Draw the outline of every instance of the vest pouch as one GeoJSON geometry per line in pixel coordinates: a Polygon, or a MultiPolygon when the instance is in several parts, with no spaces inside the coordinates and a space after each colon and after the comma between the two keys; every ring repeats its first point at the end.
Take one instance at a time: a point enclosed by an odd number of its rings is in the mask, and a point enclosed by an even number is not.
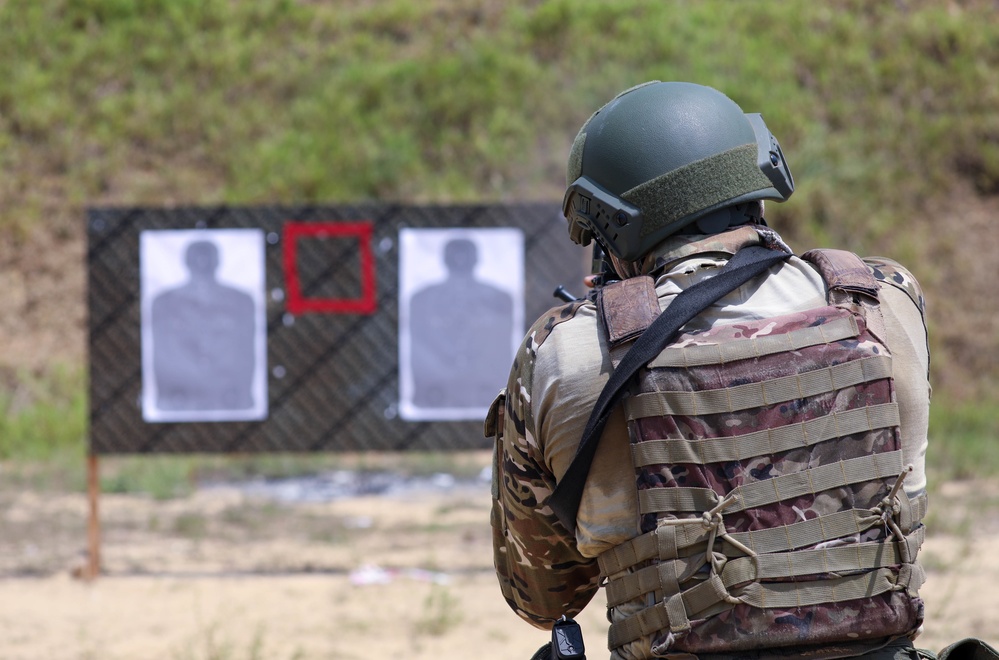
{"type": "Polygon", "coordinates": [[[492,481],[491,488],[493,500],[499,500],[499,454],[499,444],[502,439],[507,391],[505,387],[498,395],[491,404],[484,421],[484,436],[493,439],[492,474],[492,481]]]}
{"type": "Polygon", "coordinates": [[[497,439],[501,437],[502,433],[503,417],[507,393],[505,387],[491,403],[484,421],[484,437],[497,439]]]}

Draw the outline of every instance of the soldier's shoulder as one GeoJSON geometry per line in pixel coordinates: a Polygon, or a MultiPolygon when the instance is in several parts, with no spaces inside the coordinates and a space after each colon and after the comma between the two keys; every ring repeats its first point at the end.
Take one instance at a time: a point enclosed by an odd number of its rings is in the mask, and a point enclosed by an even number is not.
{"type": "Polygon", "coordinates": [[[531,349],[535,351],[550,337],[556,327],[575,318],[581,309],[587,306],[593,306],[592,301],[582,299],[551,308],[534,322],[527,334],[531,349]]]}
{"type": "Polygon", "coordinates": [[[922,287],[910,270],[895,260],[884,257],[875,256],[873,257],[865,257],[863,261],[875,279],[883,286],[890,285],[905,292],[925,317],[925,300],[922,287]]]}

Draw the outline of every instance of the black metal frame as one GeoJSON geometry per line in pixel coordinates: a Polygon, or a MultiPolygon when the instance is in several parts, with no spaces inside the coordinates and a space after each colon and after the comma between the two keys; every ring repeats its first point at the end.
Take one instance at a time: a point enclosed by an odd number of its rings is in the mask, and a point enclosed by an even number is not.
{"type": "MultiPolygon", "coordinates": [[[[490,446],[478,421],[444,422],[405,422],[393,414],[398,402],[398,231],[404,227],[519,227],[525,234],[526,324],[557,304],[551,293],[561,283],[578,292],[588,257],[567,239],[565,224],[557,202],[510,205],[409,206],[377,204],[349,206],[128,208],[98,208],[87,211],[90,398],[90,449],[92,454],[378,451],[478,449],[490,446]],[[261,228],[266,234],[267,291],[284,289],[282,227],[287,222],[372,222],[377,311],[373,314],[303,314],[288,321],[286,301],[267,296],[268,364],[283,366],[282,378],[269,374],[269,416],[264,422],[145,423],[140,410],[141,375],[139,261],[139,232],[150,229],[261,228]]],[[[303,294],[329,296],[329,281],[343,281],[355,287],[357,275],[337,276],[337,268],[358,269],[350,251],[335,259],[305,251],[298,262],[303,294]]]]}

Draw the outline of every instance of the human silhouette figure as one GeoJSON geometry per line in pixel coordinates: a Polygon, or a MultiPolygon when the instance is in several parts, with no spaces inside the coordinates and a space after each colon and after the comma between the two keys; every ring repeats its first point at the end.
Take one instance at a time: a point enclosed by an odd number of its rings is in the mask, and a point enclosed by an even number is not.
{"type": "Polygon", "coordinates": [[[487,408],[503,385],[513,353],[511,345],[513,326],[513,299],[507,292],[476,279],[474,272],[479,257],[475,243],[466,239],[453,239],[446,243],[443,253],[443,260],[448,272],[446,279],[439,283],[427,286],[414,294],[410,301],[411,364],[414,384],[413,405],[424,408],[487,408]]]}
{"type": "Polygon", "coordinates": [[[185,263],[189,271],[189,279],[185,284],[160,294],[153,300],[151,318],[153,360],[157,408],[167,411],[238,410],[253,408],[254,402],[251,387],[255,365],[254,348],[254,303],[252,297],[244,292],[215,281],[220,255],[214,241],[203,240],[190,243],[185,254],[185,263]]]}

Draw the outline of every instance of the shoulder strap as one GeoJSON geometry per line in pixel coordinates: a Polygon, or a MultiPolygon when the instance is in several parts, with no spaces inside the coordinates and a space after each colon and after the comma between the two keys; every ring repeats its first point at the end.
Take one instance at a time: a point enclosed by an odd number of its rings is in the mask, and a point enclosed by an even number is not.
{"type": "Polygon", "coordinates": [[[887,342],[887,330],[881,309],[879,296],[880,286],[870,268],[859,256],[846,250],[824,248],[807,251],[802,255],[802,259],[812,264],[823,278],[827,288],[827,302],[832,305],[845,306],[862,315],[869,331],[882,342],[887,342]]]}
{"type": "Polygon", "coordinates": [[[612,282],[601,287],[597,293],[597,306],[601,322],[606,333],[609,345],[613,349],[638,337],[657,319],[661,312],[653,278],[649,276],[640,276],[612,282]]]}
{"type": "Polygon", "coordinates": [[[825,248],[811,250],[804,253],[801,257],[815,266],[825,282],[831,294],[838,292],[849,294],[861,293],[876,300],[878,296],[878,284],[868,267],[860,257],[849,251],[825,248]]]}
{"type": "Polygon", "coordinates": [[[685,324],[723,296],[780,262],[790,257],[789,253],[776,251],[757,245],[742,248],[715,276],[697,283],[680,293],[667,308],[635,342],[605,385],[584,428],[583,434],[570,466],[548,500],[548,504],[566,529],[571,532],[575,530],[577,513],[583,490],[601,433],[614,406],[620,399],[624,391],[624,387],[634,374],[657,355],[685,324]]]}

